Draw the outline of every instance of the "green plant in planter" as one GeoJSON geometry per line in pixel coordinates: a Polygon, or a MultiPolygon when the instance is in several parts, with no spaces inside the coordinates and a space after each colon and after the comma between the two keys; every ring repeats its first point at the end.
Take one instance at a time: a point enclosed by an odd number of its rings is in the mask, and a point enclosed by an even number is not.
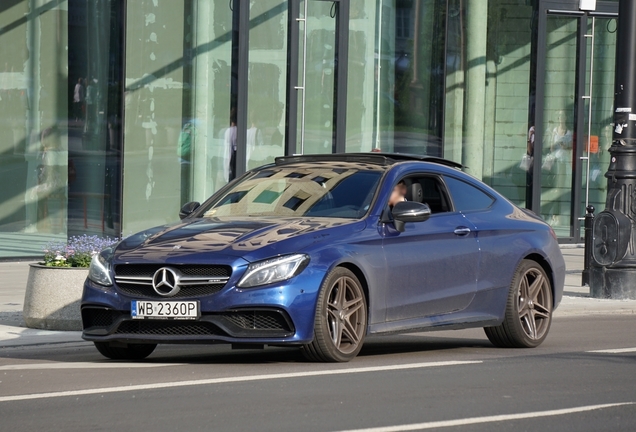
{"type": "Polygon", "coordinates": [[[45,246],[44,253],[44,261],[42,264],[49,267],[77,267],[88,268],[94,255],[117,242],[119,240],[114,238],[83,235],[79,236],[70,237],[67,242],[62,242],[58,241],[49,243],[45,246]]]}

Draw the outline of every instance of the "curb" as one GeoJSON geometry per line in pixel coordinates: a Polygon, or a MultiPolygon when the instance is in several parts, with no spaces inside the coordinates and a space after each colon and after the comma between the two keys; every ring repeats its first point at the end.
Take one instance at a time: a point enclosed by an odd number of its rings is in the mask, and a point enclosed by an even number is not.
{"type": "Polygon", "coordinates": [[[0,349],[4,348],[26,346],[85,342],[81,337],[81,332],[77,331],[55,331],[30,329],[23,327],[0,324],[0,349]]]}

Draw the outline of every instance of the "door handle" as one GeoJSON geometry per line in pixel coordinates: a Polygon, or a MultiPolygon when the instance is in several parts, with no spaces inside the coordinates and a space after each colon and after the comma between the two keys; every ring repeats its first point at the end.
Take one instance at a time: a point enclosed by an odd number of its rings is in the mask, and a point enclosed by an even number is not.
{"type": "Polygon", "coordinates": [[[469,234],[470,234],[471,230],[470,228],[461,226],[459,227],[458,227],[454,230],[454,234],[460,236],[465,236],[469,234]]]}

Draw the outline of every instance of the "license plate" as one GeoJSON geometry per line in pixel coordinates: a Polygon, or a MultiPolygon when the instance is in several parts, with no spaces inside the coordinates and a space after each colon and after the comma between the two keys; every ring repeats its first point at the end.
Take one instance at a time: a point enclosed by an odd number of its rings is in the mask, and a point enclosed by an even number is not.
{"type": "Polygon", "coordinates": [[[198,301],[163,302],[151,301],[142,301],[138,300],[131,302],[131,315],[133,319],[169,319],[194,320],[200,318],[200,306],[198,301]]]}

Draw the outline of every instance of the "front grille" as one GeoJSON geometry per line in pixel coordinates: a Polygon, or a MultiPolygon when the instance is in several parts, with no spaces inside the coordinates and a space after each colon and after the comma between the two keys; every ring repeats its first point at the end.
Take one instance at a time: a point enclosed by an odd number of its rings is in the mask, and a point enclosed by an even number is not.
{"type": "Polygon", "coordinates": [[[289,332],[293,331],[284,316],[279,311],[261,311],[256,310],[252,311],[242,311],[222,314],[222,316],[240,328],[248,330],[265,330],[289,332]]]}
{"type": "Polygon", "coordinates": [[[82,310],[82,317],[84,328],[97,327],[110,327],[114,323],[116,319],[120,314],[120,312],[108,309],[96,308],[86,308],[82,310]]]}
{"type": "Polygon", "coordinates": [[[182,279],[179,293],[169,298],[191,298],[215,294],[224,288],[232,272],[231,266],[191,265],[140,264],[120,264],[115,266],[115,278],[118,290],[129,296],[139,298],[165,298],[157,293],[152,286],[152,279],[156,271],[163,267],[168,267],[179,273],[182,279]]]}
{"type": "Polygon", "coordinates": [[[229,277],[231,274],[231,267],[219,265],[215,266],[205,265],[177,265],[155,264],[120,264],[115,266],[115,277],[148,277],[152,278],[156,271],[163,267],[169,267],[179,271],[184,275],[189,276],[218,277],[229,277]]]}
{"type": "Polygon", "coordinates": [[[123,321],[114,334],[154,335],[157,336],[195,336],[218,335],[224,334],[214,324],[206,322],[161,321],[143,320],[138,321],[123,321]]]}

